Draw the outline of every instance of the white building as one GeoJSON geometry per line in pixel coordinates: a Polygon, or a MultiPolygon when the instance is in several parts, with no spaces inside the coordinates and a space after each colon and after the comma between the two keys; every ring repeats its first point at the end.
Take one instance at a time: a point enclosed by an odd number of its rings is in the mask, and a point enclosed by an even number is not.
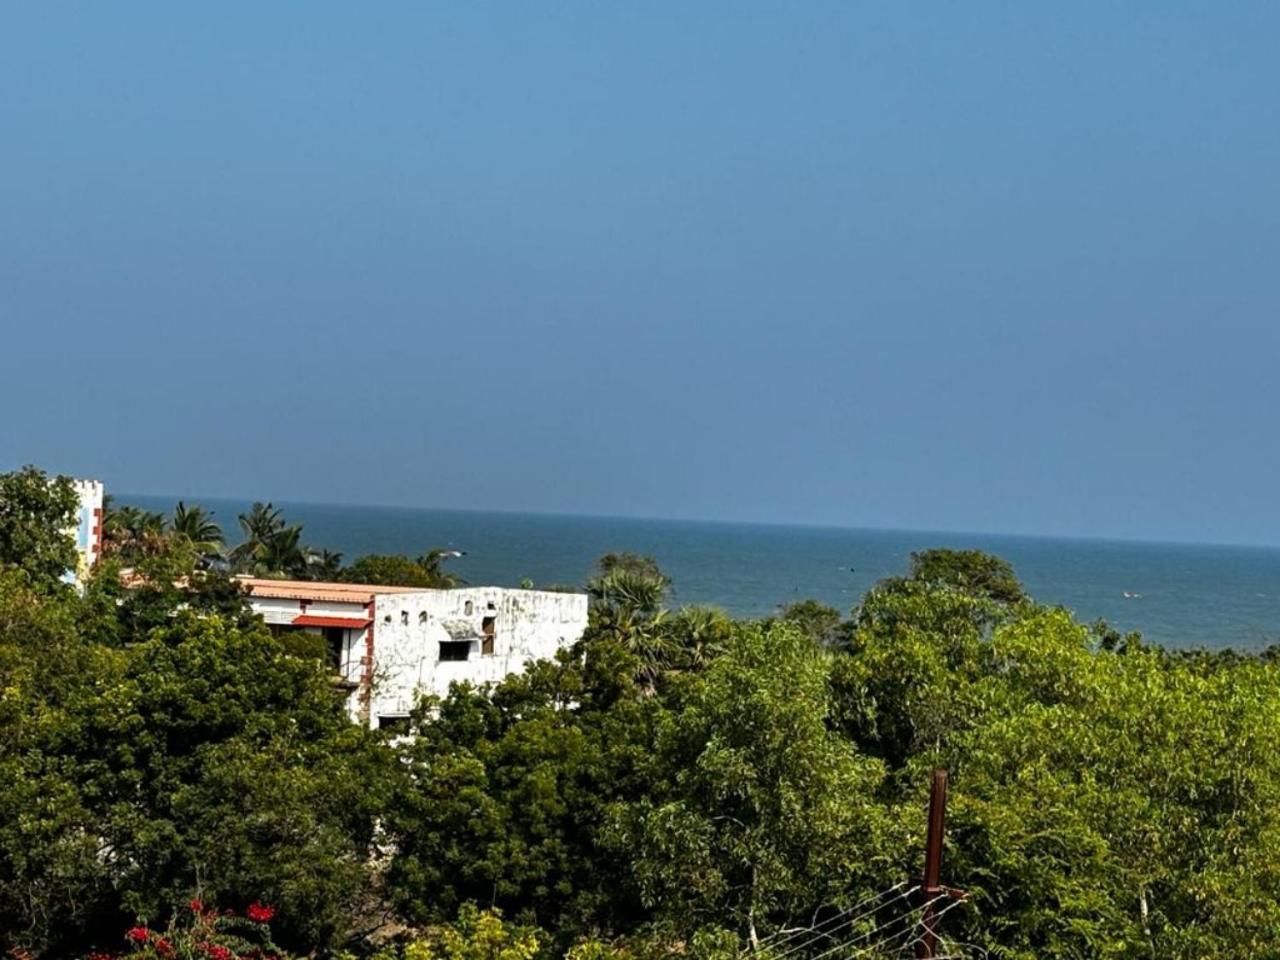
{"type": "Polygon", "coordinates": [[[78,553],[76,570],[67,572],[65,579],[78,585],[83,583],[93,566],[102,555],[104,500],[104,485],[100,480],[72,479],[78,501],[76,524],[73,530],[67,531],[73,535],[78,553]]]}
{"type": "Polygon", "coordinates": [[[353,719],[376,727],[403,728],[420,694],[447,694],[451,682],[487,683],[521,671],[528,661],[551,657],[560,648],[580,639],[587,623],[587,597],[583,594],[485,587],[441,589],[243,578],[252,608],[275,630],[304,630],[326,638],[331,664],[349,692],[348,709],[353,719]]]}

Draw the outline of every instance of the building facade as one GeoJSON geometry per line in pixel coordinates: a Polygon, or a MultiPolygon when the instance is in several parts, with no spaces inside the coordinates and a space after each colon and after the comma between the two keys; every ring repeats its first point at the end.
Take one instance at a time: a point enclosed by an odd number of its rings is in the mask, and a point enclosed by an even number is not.
{"type": "Polygon", "coordinates": [[[78,585],[83,584],[93,566],[102,555],[105,492],[103,483],[96,480],[72,479],[78,502],[75,526],[70,532],[74,538],[78,555],[76,569],[66,573],[64,580],[78,585]]]}
{"type": "Polygon", "coordinates": [[[275,632],[302,631],[323,636],[338,683],[348,691],[347,708],[353,720],[378,728],[407,729],[409,714],[421,694],[447,694],[451,682],[482,684],[522,671],[527,661],[552,657],[558,649],[579,640],[587,625],[587,597],[583,594],[486,587],[437,589],[243,578],[252,607],[275,632]]]}

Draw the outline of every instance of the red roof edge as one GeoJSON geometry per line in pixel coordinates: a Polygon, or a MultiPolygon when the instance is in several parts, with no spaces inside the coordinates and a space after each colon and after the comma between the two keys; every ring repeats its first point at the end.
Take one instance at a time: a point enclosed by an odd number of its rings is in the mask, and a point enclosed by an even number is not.
{"type": "Polygon", "coordinates": [[[372,619],[331,616],[311,615],[302,614],[292,620],[292,625],[303,626],[326,627],[338,627],[350,629],[364,629],[372,623],[372,619]]]}

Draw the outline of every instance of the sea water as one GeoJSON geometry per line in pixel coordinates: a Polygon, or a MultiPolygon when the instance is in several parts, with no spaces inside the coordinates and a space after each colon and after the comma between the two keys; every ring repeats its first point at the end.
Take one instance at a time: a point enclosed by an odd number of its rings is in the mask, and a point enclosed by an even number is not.
{"type": "MultiPolygon", "coordinates": [[[[789,602],[811,597],[847,612],[878,579],[905,572],[911,552],[932,547],[978,548],[1006,558],[1037,601],[1069,607],[1082,621],[1103,618],[1122,631],[1140,630],[1148,640],[1170,646],[1255,649],[1280,639],[1280,549],[892,530],[858,529],[288,503],[277,503],[290,523],[302,523],[305,544],[341,552],[346,562],[368,553],[419,554],[436,547],[466,552],[447,566],[470,583],[515,586],[528,579],[536,585],[582,585],[596,558],[607,552],[630,551],[653,556],[674,581],[674,604],[711,604],[737,616],[766,616],[789,602]]],[[[213,511],[230,544],[239,538],[236,516],[250,506],[245,501],[201,499],[201,505],[213,511]]],[[[120,496],[119,502],[170,512],[176,497],[120,496]]]]}

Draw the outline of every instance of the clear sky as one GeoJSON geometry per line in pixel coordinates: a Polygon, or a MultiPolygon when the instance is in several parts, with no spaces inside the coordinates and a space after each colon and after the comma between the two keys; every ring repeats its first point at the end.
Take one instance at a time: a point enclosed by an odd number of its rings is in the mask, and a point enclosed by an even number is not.
{"type": "Polygon", "coordinates": [[[132,492],[1083,535],[1278,543],[1280,323],[1280,4],[1188,3],[309,3],[7,5],[0,20],[0,467],[31,461],[132,492]]]}

